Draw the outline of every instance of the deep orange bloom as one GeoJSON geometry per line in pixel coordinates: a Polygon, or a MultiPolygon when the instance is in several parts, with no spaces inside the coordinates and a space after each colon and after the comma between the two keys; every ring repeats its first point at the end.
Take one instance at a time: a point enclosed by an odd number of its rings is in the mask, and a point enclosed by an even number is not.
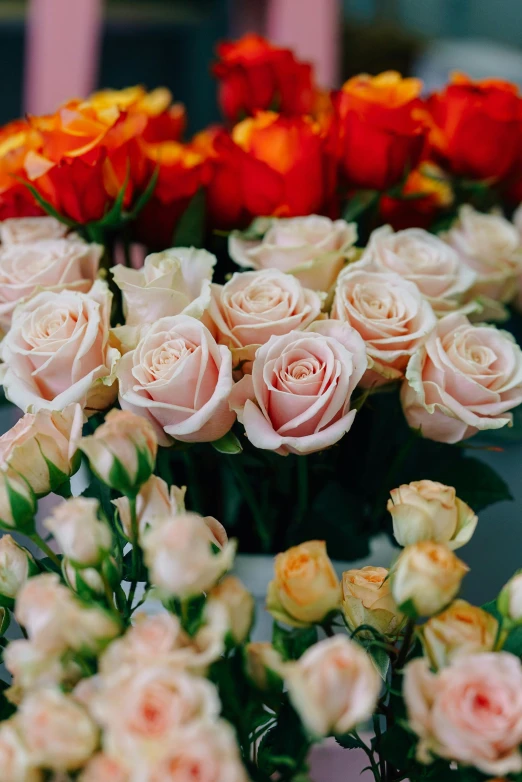
{"type": "Polygon", "coordinates": [[[379,208],[381,221],[392,225],[395,230],[399,230],[410,227],[416,227],[429,228],[439,211],[450,206],[454,197],[452,189],[447,177],[442,170],[434,162],[424,161],[408,177],[402,189],[400,196],[394,197],[385,195],[380,199],[379,208]]]}
{"type": "Polygon", "coordinates": [[[430,97],[428,105],[433,121],[433,128],[429,139],[443,164],[458,176],[480,180],[492,178],[498,181],[508,177],[517,157],[520,148],[522,135],[522,101],[515,85],[501,80],[491,79],[475,82],[463,75],[454,75],[450,84],[441,92],[430,97]]]}
{"type": "Polygon", "coordinates": [[[284,117],[272,112],[260,112],[253,118],[249,118],[236,125],[230,135],[223,131],[215,131],[213,139],[213,174],[208,190],[209,210],[213,224],[222,227],[244,225],[257,216],[295,216],[323,212],[330,207],[335,184],[333,167],[326,153],[324,136],[318,124],[305,117],[284,117]]]}
{"type": "Polygon", "coordinates": [[[397,184],[419,161],[426,142],[428,123],[420,96],[422,84],[418,79],[401,77],[397,72],[389,71],[374,77],[364,74],[351,78],[333,95],[334,115],[330,130],[332,147],[349,185],[356,188],[384,191],[397,184]]]}
{"type": "Polygon", "coordinates": [[[0,130],[0,220],[12,217],[37,216],[43,213],[26,186],[18,180],[25,178],[24,163],[28,151],[38,149],[41,145],[41,136],[30,127],[26,121],[18,120],[10,123],[0,130]]]}
{"type": "Polygon", "coordinates": [[[274,46],[262,37],[254,34],[248,34],[237,41],[221,43],[217,48],[219,60],[213,67],[213,72],[220,81],[219,92],[219,102],[224,115],[232,123],[251,115],[260,110],[274,110],[288,116],[306,114],[312,111],[315,99],[315,90],[311,65],[297,60],[291,50],[274,46]]]}

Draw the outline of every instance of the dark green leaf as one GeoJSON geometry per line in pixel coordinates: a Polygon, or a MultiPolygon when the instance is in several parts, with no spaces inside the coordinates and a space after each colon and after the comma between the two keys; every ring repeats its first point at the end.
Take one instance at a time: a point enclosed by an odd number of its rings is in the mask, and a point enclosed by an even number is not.
{"type": "Polygon", "coordinates": [[[349,734],[338,736],[335,737],[336,742],[342,747],[346,749],[356,749],[361,747],[361,742],[356,737],[349,734]]]}
{"type": "Polygon", "coordinates": [[[15,179],[27,188],[31,193],[37,202],[46,213],[71,228],[75,228],[78,224],[74,221],[62,215],[53,207],[51,203],[44,199],[35,186],[23,179],[18,177],[12,177],[15,179]]]}
{"type": "Polygon", "coordinates": [[[272,643],[274,647],[281,655],[284,660],[298,660],[308,648],[317,642],[318,635],[316,627],[302,628],[297,628],[289,630],[285,629],[275,622],[273,628],[273,632],[272,643]]]}
{"type": "Polygon", "coordinates": [[[5,692],[9,689],[10,685],[5,682],[0,680],[0,722],[8,719],[16,711],[16,707],[6,698],[5,692]]]}
{"type": "Polygon", "coordinates": [[[33,534],[35,528],[34,523],[34,518],[36,511],[36,500],[31,490],[32,500],[14,490],[8,479],[6,482],[7,492],[15,527],[19,531],[27,535],[33,534]]]}
{"type": "Polygon", "coordinates": [[[272,775],[279,769],[292,770],[296,773],[301,772],[310,744],[310,740],[304,731],[299,717],[289,702],[285,701],[278,715],[278,721],[274,728],[267,732],[261,741],[258,752],[258,765],[266,773],[272,775]]]}
{"type": "Polygon", "coordinates": [[[343,219],[349,222],[356,220],[364,212],[376,203],[380,195],[379,191],[371,190],[360,190],[349,200],[343,212],[343,219]]]}
{"type": "Polygon", "coordinates": [[[61,570],[56,564],[53,560],[48,557],[43,557],[35,560],[39,567],[43,572],[56,573],[61,574],[61,570]]]}
{"type": "Polygon", "coordinates": [[[501,618],[497,605],[497,601],[496,599],[482,605],[482,609],[494,616],[498,620],[502,619],[501,618]]]}
{"type": "Polygon", "coordinates": [[[202,594],[189,600],[184,604],[182,614],[182,625],[187,634],[192,637],[196,634],[203,624],[204,618],[204,610],[206,602],[206,596],[202,594]]]}
{"type": "Polygon", "coordinates": [[[465,457],[453,466],[447,473],[444,469],[438,474],[436,479],[442,482],[455,487],[457,496],[465,502],[476,512],[481,510],[496,502],[504,501],[513,499],[508,486],[501,476],[486,464],[473,457],[465,457]]]}
{"type": "Polygon", "coordinates": [[[109,487],[93,475],[92,480],[82,494],[83,497],[92,498],[97,499],[105,516],[109,520],[113,519],[114,515],[114,507],[111,502],[111,495],[109,487]]]}
{"type": "Polygon", "coordinates": [[[522,657],[522,626],[518,626],[513,629],[509,634],[506,640],[503,645],[503,650],[511,653],[518,657],[522,657]]]}
{"type": "Polygon", "coordinates": [[[240,442],[236,435],[231,431],[230,431],[218,440],[210,442],[213,448],[220,453],[230,455],[234,455],[242,452],[242,447],[240,442]]]}
{"type": "Polygon", "coordinates": [[[200,248],[204,246],[206,215],[206,197],[204,189],[199,189],[191,200],[179,221],[174,232],[173,243],[173,247],[191,247],[200,248]]]}

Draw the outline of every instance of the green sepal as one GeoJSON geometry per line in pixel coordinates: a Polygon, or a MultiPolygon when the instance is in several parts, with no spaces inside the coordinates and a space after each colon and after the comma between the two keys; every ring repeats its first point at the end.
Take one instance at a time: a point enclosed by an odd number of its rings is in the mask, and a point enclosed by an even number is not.
{"type": "Polygon", "coordinates": [[[272,640],[272,644],[282,657],[284,661],[299,659],[305,651],[317,642],[318,635],[317,628],[314,626],[288,630],[282,627],[276,622],[274,622],[272,640]]]}
{"type": "Polygon", "coordinates": [[[419,615],[414,602],[412,598],[410,598],[399,606],[399,610],[407,617],[414,620],[418,619],[419,615]]]}
{"type": "Polygon", "coordinates": [[[2,606],[0,609],[0,637],[3,637],[9,627],[11,620],[11,616],[7,606],[2,606]]]}
{"type": "Polygon", "coordinates": [[[29,486],[32,502],[25,497],[14,490],[8,480],[6,480],[6,485],[8,497],[14,522],[11,526],[0,520],[0,527],[9,530],[15,529],[27,535],[33,534],[35,530],[36,499],[32,490],[29,486]]]}
{"type": "Polygon", "coordinates": [[[228,455],[235,455],[241,453],[243,449],[239,440],[235,434],[231,430],[220,439],[211,442],[212,446],[217,452],[228,455]]]}
{"type": "Polygon", "coordinates": [[[377,203],[380,196],[380,192],[375,190],[359,190],[348,202],[343,212],[342,218],[347,222],[353,222],[367,210],[374,206],[377,203]]]}

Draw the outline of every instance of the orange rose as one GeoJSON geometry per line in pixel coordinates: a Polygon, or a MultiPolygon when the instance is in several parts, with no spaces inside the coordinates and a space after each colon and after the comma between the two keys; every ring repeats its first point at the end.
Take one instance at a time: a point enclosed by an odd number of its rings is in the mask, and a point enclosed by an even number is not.
{"type": "Polygon", "coordinates": [[[209,212],[214,223],[226,227],[237,227],[247,223],[255,216],[284,216],[289,217],[325,212],[329,207],[335,185],[333,172],[326,153],[324,137],[318,124],[306,117],[284,117],[272,112],[260,112],[253,118],[249,118],[235,126],[230,136],[224,131],[214,133],[213,146],[214,153],[212,178],[208,190],[209,212]]]}
{"type": "Polygon", "coordinates": [[[331,144],[350,186],[384,191],[397,184],[406,173],[417,165],[425,146],[428,125],[420,95],[422,84],[417,78],[403,78],[393,70],[374,77],[364,74],[351,78],[333,95],[334,117],[331,127],[331,144]]]}
{"type": "Polygon", "coordinates": [[[395,231],[414,227],[428,228],[433,221],[438,211],[451,205],[453,201],[453,192],[450,184],[444,172],[434,163],[425,160],[408,176],[399,196],[395,197],[383,195],[380,200],[379,205],[381,222],[391,224],[395,231]]]}
{"type": "Polygon", "coordinates": [[[311,64],[297,61],[292,50],[276,47],[257,34],[247,34],[238,41],[221,43],[216,49],[220,61],[213,66],[213,73],[220,80],[219,95],[219,102],[224,115],[232,124],[247,115],[252,115],[258,110],[277,110],[287,116],[300,115],[310,113],[314,105],[315,93],[311,64]]]}
{"type": "Polygon", "coordinates": [[[38,149],[41,144],[41,137],[39,133],[31,128],[25,120],[16,120],[6,125],[0,132],[0,220],[13,217],[37,216],[43,214],[43,210],[40,208],[27,188],[14,177],[24,178],[24,162],[27,152],[31,149],[38,149]]]}
{"type": "Polygon", "coordinates": [[[455,175],[476,179],[504,179],[512,170],[520,148],[522,128],[522,101],[515,85],[504,81],[493,79],[474,81],[463,75],[455,75],[449,85],[440,93],[434,94],[428,102],[434,126],[429,140],[445,164],[455,175]]]}

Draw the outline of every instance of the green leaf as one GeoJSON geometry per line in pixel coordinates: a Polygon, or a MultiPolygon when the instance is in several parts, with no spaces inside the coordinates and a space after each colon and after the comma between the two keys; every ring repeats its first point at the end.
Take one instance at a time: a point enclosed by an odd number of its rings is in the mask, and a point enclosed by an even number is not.
{"type": "Polygon", "coordinates": [[[503,651],[509,652],[518,657],[522,658],[522,626],[517,626],[509,632],[508,636],[502,647],[503,651]]]}
{"type": "Polygon", "coordinates": [[[103,513],[107,520],[113,519],[114,515],[114,507],[111,502],[111,493],[109,488],[106,484],[102,482],[93,474],[92,479],[86,489],[83,491],[81,496],[98,500],[103,513]]]}
{"type": "Polygon", "coordinates": [[[476,512],[481,510],[494,503],[513,499],[508,486],[501,476],[486,464],[473,457],[465,457],[455,464],[446,473],[444,469],[438,474],[436,479],[442,482],[455,487],[457,496],[465,502],[476,512]]]}
{"type": "Polygon", "coordinates": [[[336,736],[335,738],[336,742],[342,747],[346,749],[355,749],[361,747],[361,742],[354,736],[350,734],[344,734],[346,735],[336,736]]]}
{"type": "Polygon", "coordinates": [[[299,773],[303,771],[303,767],[310,744],[310,740],[304,730],[299,717],[289,702],[285,700],[278,715],[278,723],[264,735],[258,750],[258,766],[267,774],[271,775],[281,768],[299,773]]]}
{"type": "Polygon", "coordinates": [[[14,520],[14,528],[23,533],[29,535],[33,533],[35,528],[34,518],[36,511],[36,501],[31,489],[32,498],[33,502],[14,490],[7,479],[6,484],[8,497],[11,509],[12,516],[14,520]]]}
{"type": "Polygon", "coordinates": [[[236,435],[231,430],[220,439],[210,442],[213,448],[220,453],[230,455],[234,455],[242,452],[242,447],[240,442],[236,435]]]}
{"type": "Polygon", "coordinates": [[[200,188],[193,197],[189,203],[185,211],[178,222],[173,237],[173,246],[202,248],[204,244],[206,221],[206,197],[204,189],[200,188]]]}
{"type": "Polygon", "coordinates": [[[348,202],[343,212],[343,219],[348,222],[351,222],[357,219],[364,212],[378,202],[380,191],[372,190],[359,190],[348,202]]]}
{"type": "Polygon", "coordinates": [[[12,177],[27,188],[31,193],[37,202],[47,214],[53,217],[66,225],[70,228],[74,228],[78,226],[76,222],[62,215],[53,207],[51,203],[44,199],[35,186],[20,177],[12,177]]]}
{"type": "Polygon", "coordinates": [[[182,616],[182,624],[184,629],[190,637],[194,637],[204,622],[204,610],[206,602],[206,595],[202,594],[189,600],[183,605],[182,616]]]}
{"type": "Polygon", "coordinates": [[[499,621],[501,620],[501,616],[498,610],[497,603],[497,599],[496,599],[482,605],[482,609],[487,612],[493,616],[499,621]]]}
{"type": "Polygon", "coordinates": [[[388,671],[390,666],[390,658],[386,650],[375,645],[370,644],[367,649],[382,679],[386,680],[388,671]]]}
{"type": "Polygon", "coordinates": [[[69,476],[58,468],[54,463],[47,458],[43,452],[39,443],[38,444],[41,454],[45,462],[49,472],[49,481],[51,489],[54,492],[60,494],[59,488],[63,486],[65,490],[66,488],[65,484],[69,483],[69,494],[65,495],[66,497],[70,497],[70,483],[69,476]]]}
{"type": "Polygon", "coordinates": [[[115,227],[122,223],[123,204],[130,177],[130,167],[128,164],[125,179],[111,208],[100,220],[91,222],[91,225],[97,228],[115,227]]]}
{"type": "Polygon", "coordinates": [[[273,632],[272,643],[274,647],[281,655],[284,660],[298,660],[308,648],[317,642],[318,635],[316,627],[298,628],[287,630],[275,622],[273,628],[273,632]]]}
{"type": "Polygon", "coordinates": [[[396,768],[403,769],[407,763],[407,759],[416,743],[416,737],[399,725],[395,725],[385,732],[381,738],[379,747],[381,755],[391,764],[396,768]]]}

